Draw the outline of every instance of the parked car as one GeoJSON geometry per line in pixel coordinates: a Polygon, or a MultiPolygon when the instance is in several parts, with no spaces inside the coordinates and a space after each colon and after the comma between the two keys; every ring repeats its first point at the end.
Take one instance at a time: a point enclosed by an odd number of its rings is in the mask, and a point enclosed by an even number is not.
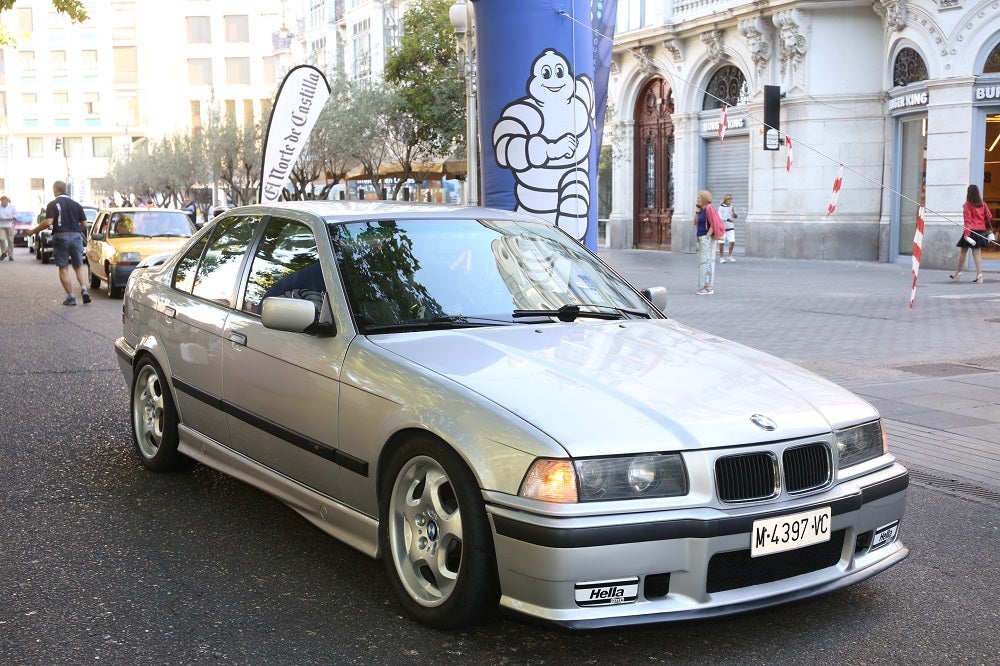
{"type": "Polygon", "coordinates": [[[102,281],[106,283],[108,295],[113,298],[121,297],[130,274],[144,257],[174,251],[190,238],[197,229],[183,210],[156,208],[115,208],[100,211],[90,230],[86,247],[89,280],[91,289],[99,289],[102,281]]]}
{"type": "Polygon", "coordinates": [[[489,209],[394,203],[309,201],[235,207],[209,224],[162,264],[134,271],[125,294],[123,334],[114,345],[129,392],[133,446],[144,467],[159,472],[199,461],[273,494],[327,533],[381,561],[401,607],[432,628],[452,628],[487,621],[499,607],[567,627],[584,628],[702,618],[755,609],[825,593],[866,579],[902,560],[909,552],[899,538],[909,474],[888,451],[885,428],[875,408],[847,391],[790,363],[668,319],[663,288],[638,291],[562,230],[531,216],[489,209]]]}
{"type": "MultiPolygon", "coordinates": [[[[38,232],[29,238],[29,243],[28,248],[30,252],[34,253],[35,257],[44,264],[48,264],[51,260],[53,247],[52,244],[52,232],[51,227],[38,232]]],[[[89,228],[96,219],[99,209],[93,206],[83,205],[82,207],[86,216],[89,228]]],[[[87,235],[85,232],[84,236],[86,240],[87,235]]]]}
{"type": "Polygon", "coordinates": [[[28,237],[24,234],[34,226],[34,217],[31,212],[19,211],[16,214],[13,226],[14,232],[14,246],[28,246],[28,237]]]}

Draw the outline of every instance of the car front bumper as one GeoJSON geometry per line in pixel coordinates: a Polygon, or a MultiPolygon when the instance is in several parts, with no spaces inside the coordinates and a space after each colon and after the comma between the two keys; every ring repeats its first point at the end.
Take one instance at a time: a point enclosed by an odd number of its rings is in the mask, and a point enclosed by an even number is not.
{"type": "Polygon", "coordinates": [[[904,467],[896,464],[799,500],[721,510],[710,508],[605,516],[558,518],[527,513],[488,502],[494,533],[504,608],[570,628],[589,628],[696,619],[748,611],[817,595],[860,582],[904,559],[909,552],[899,539],[899,523],[903,516],[908,475],[904,467]],[[831,541],[758,558],[750,558],[752,522],[821,507],[831,507],[831,541]],[[892,539],[872,547],[872,533],[896,523],[892,539]]]}

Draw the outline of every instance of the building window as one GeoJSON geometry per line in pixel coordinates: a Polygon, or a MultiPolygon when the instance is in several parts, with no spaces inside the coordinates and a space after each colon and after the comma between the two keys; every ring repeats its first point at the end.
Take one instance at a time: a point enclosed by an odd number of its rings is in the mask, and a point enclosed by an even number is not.
{"type": "Polygon", "coordinates": [[[353,75],[355,79],[364,79],[368,77],[371,71],[370,50],[370,22],[368,18],[360,22],[355,23],[352,27],[353,65],[353,75]]]}
{"type": "Polygon", "coordinates": [[[114,83],[134,84],[138,83],[137,64],[137,50],[135,46],[113,46],[114,64],[114,83]]]}
{"type": "Polygon", "coordinates": [[[193,129],[200,129],[202,124],[201,121],[201,102],[198,100],[190,100],[190,124],[193,129]]]}
{"type": "Polygon", "coordinates": [[[85,92],[83,95],[83,110],[84,114],[90,116],[99,114],[100,110],[100,94],[96,92],[85,92]]]}
{"type": "Polygon", "coordinates": [[[723,105],[731,107],[747,105],[749,99],[749,86],[741,70],[734,66],[728,65],[719,69],[711,78],[706,88],[703,105],[703,110],[721,109],[723,105]]]}
{"type": "Polygon", "coordinates": [[[21,111],[25,117],[37,117],[38,113],[37,93],[22,93],[21,98],[21,111]]]}
{"type": "Polygon", "coordinates": [[[36,68],[36,62],[35,53],[32,51],[21,51],[19,55],[20,66],[22,73],[34,75],[36,68]]]}
{"type": "Polygon", "coordinates": [[[63,144],[64,153],[67,157],[76,158],[83,157],[83,141],[82,137],[64,137],[63,144]]]}
{"type": "Polygon", "coordinates": [[[230,121],[235,121],[236,117],[236,100],[225,100],[224,105],[224,111],[226,119],[230,121]]]}
{"type": "Polygon", "coordinates": [[[42,137],[27,137],[27,151],[28,157],[44,157],[44,143],[42,137]]]}
{"type": "Polygon", "coordinates": [[[69,114],[69,95],[66,91],[52,92],[52,112],[55,117],[67,117],[69,114]]]}
{"type": "Polygon", "coordinates": [[[926,80],[928,76],[926,65],[922,57],[913,49],[908,47],[900,50],[895,59],[893,70],[893,84],[896,86],[905,86],[911,83],[926,80]]]}
{"type": "Polygon", "coordinates": [[[112,40],[123,40],[132,41],[136,39],[135,5],[131,2],[114,2],[111,11],[112,17],[111,21],[112,35],[112,40]]]}
{"type": "Polygon", "coordinates": [[[211,32],[210,17],[206,16],[190,16],[186,18],[187,28],[187,39],[188,43],[211,43],[211,32]]]}
{"type": "Polygon", "coordinates": [[[211,59],[205,58],[188,59],[188,83],[191,85],[209,85],[213,84],[212,69],[212,63],[211,59]]]}
{"type": "Polygon", "coordinates": [[[640,28],[645,25],[645,8],[646,0],[620,0],[618,4],[618,10],[616,23],[618,31],[623,32],[640,28]]]}
{"type": "Polygon", "coordinates": [[[1000,44],[996,45],[987,58],[984,68],[983,73],[1000,73],[1000,44]]]}
{"type": "Polygon", "coordinates": [[[275,66],[275,60],[273,56],[265,56],[262,60],[262,82],[265,84],[272,85],[276,83],[275,66]]]}
{"type": "Polygon", "coordinates": [[[112,144],[111,137],[92,137],[92,152],[94,157],[105,158],[110,157],[112,150],[112,144]]]}
{"type": "Polygon", "coordinates": [[[248,127],[252,127],[254,123],[254,113],[253,100],[245,99],[243,102],[243,117],[244,125],[248,127]]]}
{"type": "Polygon", "coordinates": [[[88,50],[82,50],[80,54],[80,59],[83,70],[87,73],[93,73],[97,71],[98,67],[98,54],[97,50],[86,49],[88,50]]]}
{"type": "Polygon", "coordinates": [[[228,15],[224,17],[225,25],[225,36],[226,42],[233,43],[249,43],[249,31],[248,16],[244,15],[228,15]]]}
{"type": "Polygon", "coordinates": [[[66,52],[65,50],[54,50],[50,52],[50,61],[52,69],[55,74],[65,74],[67,65],[66,52]]]}
{"type": "Polygon", "coordinates": [[[17,16],[16,16],[18,32],[25,33],[30,33],[34,31],[33,22],[32,8],[19,7],[17,10],[17,16]]]}
{"type": "Polygon", "coordinates": [[[225,58],[226,70],[226,83],[232,85],[246,85],[250,84],[250,58],[225,58]]]}

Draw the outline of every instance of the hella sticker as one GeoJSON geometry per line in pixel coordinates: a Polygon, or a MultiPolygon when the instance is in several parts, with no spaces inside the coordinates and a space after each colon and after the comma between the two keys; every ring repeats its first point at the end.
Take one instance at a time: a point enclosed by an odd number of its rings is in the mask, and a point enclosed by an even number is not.
{"type": "Polygon", "coordinates": [[[872,542],[869,548],[869,552],[876,550],[894,541],[898,532],[899,524],[899,520],[879,528],[874,531],[872,542]]]}
{"type": "Polygon", "coordinates": [[[584,607],[613,605],[636,602],[638,589],[638,577],[629,579],[612,581],[598,581],[579,583],[575,584],[575,599],[578,606],[584,607]]]}

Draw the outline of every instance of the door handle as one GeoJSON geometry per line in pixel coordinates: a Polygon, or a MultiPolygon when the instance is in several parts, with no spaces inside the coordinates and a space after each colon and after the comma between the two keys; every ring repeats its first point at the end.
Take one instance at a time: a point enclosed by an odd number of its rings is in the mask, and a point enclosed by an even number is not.
{"type": "Polygon", "coordinates": [[[228,339],[232,342],[236,344],[242,345],[246,345],[247,339],[245,335],[239,333],[231,332],[228,335],[228,339]]]}

